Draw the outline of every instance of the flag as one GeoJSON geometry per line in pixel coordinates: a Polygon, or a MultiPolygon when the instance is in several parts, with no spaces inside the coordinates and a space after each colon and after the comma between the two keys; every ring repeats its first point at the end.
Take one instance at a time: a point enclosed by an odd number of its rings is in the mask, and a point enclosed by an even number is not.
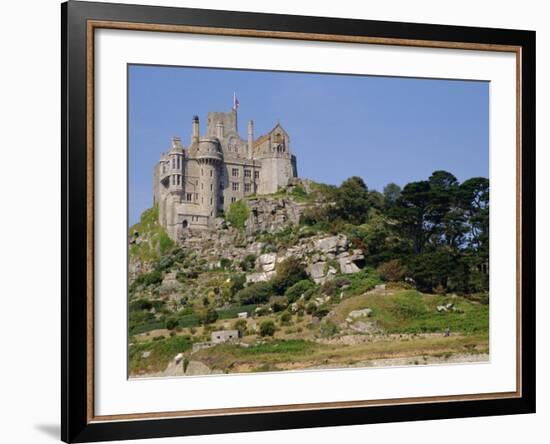
{"type": "Polygon", "coordinates": [[[236,98],[236,94],[234,91],[233,102],[233,109],[236,110],[239,106],[239,101],[237,97],[236,98]]]}

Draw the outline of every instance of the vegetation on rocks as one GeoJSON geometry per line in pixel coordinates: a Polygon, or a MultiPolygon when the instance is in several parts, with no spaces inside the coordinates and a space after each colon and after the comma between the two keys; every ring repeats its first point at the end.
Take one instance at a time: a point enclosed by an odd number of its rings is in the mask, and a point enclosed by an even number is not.
{"type": "Polygon", "coordinates": [[[228,211],[226,216],[226,220],[232,224],[232,226],[238,229],[244,229],[246,221],[250,214],[250,211],[247,202],[244,200],[240,200],[231,204],[228,211]]]}
{"type": "Polygon", "coordinates": [[[139,223],[129,228],[130,277],[128,299],[129,357],[130,373],[135,376],[163,372],[179,353],[185,362],[200,361],[211,369],[227,372],[267,371],[357,365],[379,359],[412,359],[424,363],[450,356],[483,355],[488,352],[489,311],[488,286],[488,239],[489,185],[487,178],[472,178],[461,183],[449,172],[436,171],[427,180],[409,183],[402,188],[395,184],[387,184],[382,193],[370,189],[362,179],[353,177],[336,186],[308,182],[296,184],[271,196],[255,196],[233,203],[225,215],[228,224],[215,233],[198,234],[196,239],[172,241],[158,222],[158,208],[144,211],[139,223]],[[270,211],[297,203],[300,213],[291,213],[297,220],[258,233],[250,230],[251,205],[254,199],[263,199],[263,205],[270,211]],[[239,340],[215,345],[210,343],[212,333],[230,329],[239,331],[239,340]]]}

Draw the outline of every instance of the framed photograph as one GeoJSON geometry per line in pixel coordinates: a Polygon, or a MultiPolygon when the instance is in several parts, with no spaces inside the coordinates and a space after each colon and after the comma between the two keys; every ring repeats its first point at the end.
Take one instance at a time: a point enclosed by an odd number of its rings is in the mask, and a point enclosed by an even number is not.
{"type": "Polygon", "coordinates": [[[527,413],[535,412],[535,32],[525,31],[69,1],[62,5],[62,254],[62,440],[81,442],[527,413]]]}

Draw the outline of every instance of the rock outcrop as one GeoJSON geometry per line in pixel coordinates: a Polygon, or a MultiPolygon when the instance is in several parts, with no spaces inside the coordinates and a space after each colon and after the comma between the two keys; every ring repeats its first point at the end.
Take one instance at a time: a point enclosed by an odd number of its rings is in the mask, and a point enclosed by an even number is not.
{"type": "Polygon", "coordinates": [[[245,223],[245,230],[248,236],[264,231],[271,232],[277,231],[289,225],[298,225],[300,218],[307,206],[305,203],[301,203],[289,198],[271,199],[260,198],[249,200],[247,203],[251,213],[245,223]]]}

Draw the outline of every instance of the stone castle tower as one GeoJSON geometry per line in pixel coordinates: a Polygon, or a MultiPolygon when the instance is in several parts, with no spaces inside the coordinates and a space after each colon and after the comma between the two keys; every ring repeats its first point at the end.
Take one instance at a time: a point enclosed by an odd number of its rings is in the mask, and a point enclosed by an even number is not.
{"type": "Polygon", "coordinates": [[[227,211],[231,204],[249,195],[274,193],[282,186],[287,186],[292,178],[297,176],[296,157],[291,154],[289,136],[279,123],[268,133],[254,140],[253,120],[248,122],[247,140],[242,139],[238,133],[237,120],[237,111],[235,107],[229,112],[208,112],[206,135],[201,135],[198,115],[192,118],[192,134],[189,146],[185,147],[177,136],[173,138],[170,151],[163,153],[154,169],[154,203],[159,205],[159,222],[173,239],[186,235],[190,229],[205,229],[213,227],[214,218],[223,211],[227,211]]]}

